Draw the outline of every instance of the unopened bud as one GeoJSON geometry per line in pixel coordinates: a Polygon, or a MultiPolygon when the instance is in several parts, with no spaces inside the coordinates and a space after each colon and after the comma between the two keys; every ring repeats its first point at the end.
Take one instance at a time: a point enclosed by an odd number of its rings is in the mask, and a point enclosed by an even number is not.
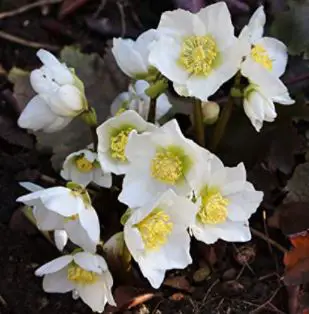
{"type": "Polygon", "coordinates": [[[208,102],[202,102],[202,106],[203,120],[205,124],[209,124],[209,125],[213,124],[217,121],[220,111],[220,107],[216,102],[210,101],[206,101],[208,102]]]}

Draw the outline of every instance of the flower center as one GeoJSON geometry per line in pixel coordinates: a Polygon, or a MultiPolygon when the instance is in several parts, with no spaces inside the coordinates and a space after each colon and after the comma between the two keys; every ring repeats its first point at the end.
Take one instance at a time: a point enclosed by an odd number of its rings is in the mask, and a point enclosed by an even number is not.
{"type": "Polygon", "coordinates": [[[225,222],[227,217],[227,210],[228,200],[221,195],[222,194],[215,189],[213,190],[208,190],[202,197],[202,203],[199,211],[197,214],[197,219],[203,224],[217,224],[225,222]]]}
{"type": "Polygon", "coordinates": [[[271,60],[269,55],[265,48],[261,45],[255,45],[251,50],[251,56],[255,62],[259,63],[261,65],[266,69],[268,70],[272,70],[272,60],[271,60]]]}
{"type": "Polygon", "coordinates": [[[80,284],[91,284],[95,283],[98,279],[98,274],[94,272],[88,271],[84,269],[83,269],[74,263],[73,263],[69,265],[67,276],[67,279],[75,283],[80,284]]]}
{"type": "Polygon", "coordinates": [[[157,208],[153,210],[150,214],[137,224],[135,225],[140,233],[145,246],[146,250],[157,250],[164,245],[167,241],[169,236],[172,231],[173,227],[173,223],[170,221],[170,217],[162,210],[157,208]]]}
{"type": "Polygon", "coordinates": [[[181,54],[178,60],[179,64],[189,73],[195,75],[204,76],[208,76],[214,68],[219,55],[216,43],[212,36],[207,35],[205,36],[190,36],[186,37],[182,44],[181,54]]]}
{"type": "Polygon", "coordinates": [[[127,161],[127,159],[125,155],[125,148],[127,144],[128,140],[128,137],[130,133],[133,129],[132,127],[128,127],[118,132],[118,133],[111,137],[110,147],[111,151],[111,154],[112,158],[122,161],[122,162],[127,161]]]}
{"type": "Polygon", "coordinates": [[[79,156],[75,161],[76,168],[80,171],[80,172],[85,173],[92,171],[94,167],[92,162],[91,162],[84,157],[85,156],[79,156]]]}
{"type": "Polygon", "coordinates": [[[183,175],[183,162],[176,153],[168,150],[164,150],[166,151],[161,151],[156,153],[155,157],[151,160],[151,172],[152,176],[161,182],[174,185],[183,175]]]}

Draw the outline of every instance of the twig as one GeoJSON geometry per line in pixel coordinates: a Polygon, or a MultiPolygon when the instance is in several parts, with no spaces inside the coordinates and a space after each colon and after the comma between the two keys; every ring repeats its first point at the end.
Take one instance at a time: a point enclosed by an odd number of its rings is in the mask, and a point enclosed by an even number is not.
{"type": "Polygon", "coordinates": [[[98,8],[94,14],[93,13],[93,18],[95,19],[99,18],[98,17],[105,7],[107,2],[107,0],[101,0],[101,2],[98,8]]]}
{"type": "Polygon", "coordinates": [[[196,141],[200,146],[204,147],[205,145],[205,136],[203,119],[202,106],[202,104],[200,100],[196,99],[194,99],[194,105],[193,103],[194,109],[194,123],[195,131],[196,141]]]}
{"type": "Polygon", "coordinates": [[[266,235],[259,231],[251,227],[250,226],[251,233],[258,237],[269,243],[275,247],[279,250],[284,253],[287,253],[288,251],[288,250],[275,241],[268,237],[266,235]]]}
{"type": "Polygon", "coordinates": [[[0,302],[3,306],[7,308],[8,306],[7,302],[6,301],[3,297],[4,296],[0,295],[0,302]]]}
{"type": "Polygon", "coordinates": [[[28,40],[26,40],[17,36],[10,34],[0,30],[0,38],[19,44],[25,46],[38,49],[40,48],[44,48],[49,50],[56,51],[60,49],[61,48],[57,46],[44,43],[36,42],[28,40]]]}
{"type": "Polygon", "coordinates": [[[148,116],[148,122],[153,123],[155,123],[156,111],[156,99],[151,98],[150,106],[148,116]]]}
{"type": "Polygon", "coordinates": [[[124,37],[126,33],[126,25],[125,14],[124,9],[122,4],[117,1],[116,3],[118,7],[121,19],[121,37],[124,37]]]}
{"type": "Polygon", "coordinates": [[[42,0],[29,4],[25,5],[14,10],[9,11],[0,13],[0,19],[3,19],[21,14],[25,12],[35,8],[38,7],[50,4],[54,4],[62,2],[64,0],[42,0]]]}
{"type": "Polygon", "coordinates": [[[219,279],[216,279],[208,289],[205,296],[204,297],[202,301],[202,303],[203,305],[206,301],[212,290],[220,281],[219,279]]]}
{"type": "Polygon", "coordinates": [[[264,303],[254,310],[249,313],[250,314],[258,313],[258,312],[266,306],[270,304],[277,294],[282,287],[283,286],[279,286],[275,291],[271,297],[264,303]]]}

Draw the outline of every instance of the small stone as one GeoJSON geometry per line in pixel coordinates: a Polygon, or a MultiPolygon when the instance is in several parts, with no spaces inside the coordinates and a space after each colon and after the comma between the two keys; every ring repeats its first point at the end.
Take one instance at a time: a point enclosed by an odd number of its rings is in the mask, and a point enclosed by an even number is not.
{"type": "Polygon", "coordinates": [[[245,245],[240,247],[236,250],[236,251],[234,255],[235,260],[241,265],[243,265],[243,266],[251,263],[255,260],[256,252],[255,247],[247,245],[245,245]]]}
{"type": "Polygon", "coordinates": [[[148,308],[145,304],[142,304],[138,309],[134,311],[134,314],[149,314],[150,312],[148,308]]]}
{"type": "Polygon", "coordinates": [[[193,278],[194,282],[199,283],[207,279],[209,276],[211,272],[210,268],[206,266],[200,268],[194,273],[193,278]]]}

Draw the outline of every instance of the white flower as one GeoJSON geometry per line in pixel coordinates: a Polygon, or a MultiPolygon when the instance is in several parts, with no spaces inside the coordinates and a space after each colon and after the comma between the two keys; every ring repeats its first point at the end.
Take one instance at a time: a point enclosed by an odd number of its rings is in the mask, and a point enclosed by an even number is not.
{"type": "Polygon", "coordinates": [[[147,122],[138,114],[132,110],[127,110],[119,115],[111,118],[106,121],[97,128],[98,140],[98,158],[102,168],[109,172],[117,174],[125,174],[129,165],[125,152],[125,150],[129,135],[134,129],[139,133],[150,131],[156,128],[153,124],[147,122]]]}
{"type": "Polygon", "coordinates": [[[278,78],[285,72],[288,56],[286,46],[280,41],[274,38],[268,37],[263,37],[264,27],[266,20],[263,6],[260,6],[253,15],[250,20],[248,25],[244,27],[240,35],[240,40],[249,42],[247,54],[245,61],[241,64],[241,73],[251,81],[251,76],[253,75],[258,76],[258,81],[255,83],[260,84],[264,79],[264,75],[271,73],[274,79],[278,78]]]}
{"type": "Polygon", "coordinates": [[[123,182],[123,189],[119,196],[119,200],[132,208],[139,207],[152,200],[168,189],[172,189],[179,195],[186,196],[191,193],[191,185],[198,173],[200,165],[207,162],[207,156],[201,155],[201,148],[191,140],[185,138],[180,129],[176,120],[172,120],[150,133],[138,134],[135,132],[130,135],[129,141],[126,147],[126,155],[130,164],[123,182]]]}
{"type": "Polygon", "coordinates": [[[66,293],[72,291],[74,295],[78,295],[94,312],[102,313],[107,302],[111,305],[116,306],[111,290],[113,284],[113,280],[106,263],[103,257],[86,252],[80,252],[70,255],[66,255],[55,259],[36,270],[35,275],[38,276],[44,276],[43,281],[43,288],[45,292],[52,293],[66,293]]]}
{"type": "Polygon", "coordinates": [[[141,75],[147,74],[151,67],[148,60],[149,58],[149,50],[151,46],[157,38],[157,33],[155,29],[151,29],[141,34],[135,41],[130,39],[114,38],[112,52],[115,58],[118,65],[125,74],[133,78],[137,78],[141,75]]]}
{"type": "Polygon", "coordinates": [[[199,210],[196,216],[195,224],[190,227],[191,232],[195,238],[207,244],[213,243],[219,239],[232,242],[240,242],[249,241],[251,237],[248,220],[252,214],[256,211],[263,198],[263,193],[255,190],[252,184],[246,181],[246,171],[242,163],[235,167],[230,168],[224,166],[220,160],[214,155],[208,166],[201,170],[198,182],[194,189],[194,193],[199,210]]]}
{"type": "Polygon", "coordinates": [[[157,68],[160,72],[174,83],[176,91],[198,98],[204,101],[218,90],[221,85],[235,75],[240,66],[241,60],[245,52],[240,44],[238,39],[234,36],[234,28],[231,21],[231,17],[225,2],[219,2],[202,9],[198,13],[194,14],[180,9],[163,13],[157,30],[159,34],[159,39],[152,45],[149,60],[152,65],[157,68]]]}
{"type": "Polygon", "coordinates": [[[132,256],[138,264],[143,274],[154,288],[158,288],[164,279],[165,271],[173,268],[183,269],[192,262],[190,254],[190,238],[187,229],[189,225],[193,223],[197,210],[197,206],[184,197],[178,196],[171,190],[168,190],[157,199],[157,200],[138,209],[134,210],[124,226],[124,236],[126,244],[132,256]]]}
{"type": "Polygon", "coordinates": [[[42,67],[31,72],[30,79],[31,84],[37,95],[31,99],[19,118],[18,123],[20,127],[31,129],[35,131],[40,130],[47,132],[53,132],[63,128],[76,116],[87,109],[87,103],[85,99],[84,92],[82,84],[76,76],[69,70],[65,64],[61,64],[52,54],[45,50],[40,49],[37,54],[43,64],[42,67]]]}
{"type": "MultiPolygon", "coordinates": [[[[113,116],[118,114],[126,110],[133,110],[137,112],[141,117],[147,120],[149,112],[151,99],[145,92],[148,87],[150,86],[148,82],[143,80],[139,80],[134,84],[130,84],[128,92],[124,92],[118,95],[113,102],[111,106],[111,113],[113,116]]],[[[161,94],[156,100],[156,115],[155,120],[158,121],[162,117],[170,110],[172,106],[170,103],[166,94],[161,94]]]]}
{"type": "MultiPolygon", "coordinates": [[[[22,202],[29,206],[33,206],[33,213],[37,222],[38,228],[45,231],[62,230],[66,231],[70,240],[77,245],[88,251],[92,252],[96,252],[96,246],[100,240],[100,226],[98,217],[96,211],[91,205],[90,197],[83,187],[72,183],[67,185],[72,188],[62,187],[56,187],[38,190],[34,192],[18,198],[17,201],[22,202]]],[[[27,184],[23,184],[27,189],[27,184]]]]}
{"type": "MultiPolygon", "coordinates": [[[[281,81],[280,79],[275,78],[269,73],[265,73],[263,80],[260,80],[259,73],[257,69],[258,65],[256,64],[251,67],[257,70],[250,73],[250,80],[251,84],[244,90],[244,110],[246,114],[250,120],[255,129],[259,132],[263,125],[263,121],[273,122],[277,116],[275,107],[274,102],[279,103],[285,105],[290,105],[294,104],[294,100],[290,98],[288,91],[286,87],[281,81]]],[[[243,72],[246,74],[248,72],[243,72]]]]}
{"type": "Polygon", "coordinates": [[[91,182],[93,182],[100,186],[108,188],[112,187],[112,178],[110,173],[105,173],[101,167],[98,161],[97,153],[94,152],[90,149],[84,149],[73,153],[66,157],[63,165],[63,169],[61,172],[61,176],[65,179],[86,186],[91,182]]]}

